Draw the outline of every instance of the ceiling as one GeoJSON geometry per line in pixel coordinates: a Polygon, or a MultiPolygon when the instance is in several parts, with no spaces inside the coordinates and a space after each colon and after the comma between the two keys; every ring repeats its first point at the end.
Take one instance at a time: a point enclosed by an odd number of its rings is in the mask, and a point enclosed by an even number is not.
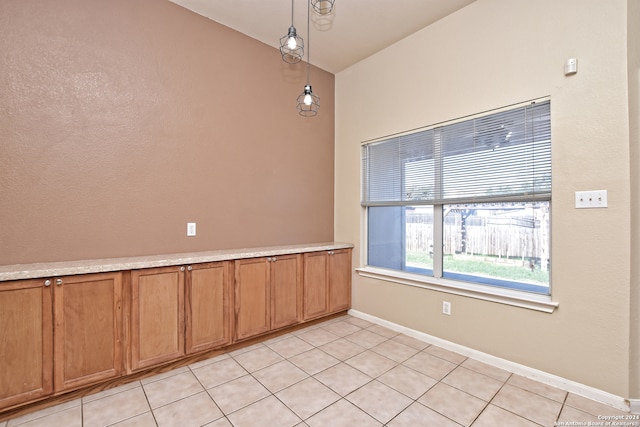
{"type": "MultiPolygon", "coordinates": [[[[475,0],[406,0],[394,1],[372,0],[336,0],[334,10],[331,14],[324,16],[311,12],[310,46],[307,37],[307,2],[300,0],[293,0],[294,13],[293,22],[299,36],[304,38],[306,51],[310,47],[310,62],[314,65],[334,74],[387,47],[411,34],[472,3],[475,0]]],[[[279,39],[286,34],[291,23],[292,13],[292,2],[288,0],[169,0],[179,5],[276,48],[279,48],[279,39]]]]}

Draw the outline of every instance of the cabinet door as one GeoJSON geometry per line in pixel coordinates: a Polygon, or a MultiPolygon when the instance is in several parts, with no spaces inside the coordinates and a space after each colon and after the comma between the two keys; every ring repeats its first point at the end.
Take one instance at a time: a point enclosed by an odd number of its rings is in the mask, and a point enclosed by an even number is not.
{"type": "Polygon", "coordinates": [[[25,281],[7,282],[0,285],[0,408],[8,407],[50,394],[53,390],[52,376],[53,370],[53,331],[51,286],[44,286],[44,280],[29,280],[25,281]]]}
{"type": "Polygon", "coordinates": [[[351,305],[351,249],[345,249],[343,250],[330,251],[329,260],[329,312],[332,313],[349,309],[351,305]]]}
{"type": "Polygon", "coordinates": [[[239,340],[270,331],[270,296],[269,263],[265,258],[239,260],[235,262],[235,339],[239,340]]]}
{"type": "Polygon", "coordinates": [[[187,267],[186,288],[186,338],[186,353],[192,353],[222,346],[230,342],[230,262],[198,264],[187,267]]]}
{"type": "Polygon", "coordinates": [[[132,271],[131,276],[131,367],[133,371],[176,359],[184,355],[184,267],[168,267],[132,271]]]}
{"type": "Polygon", "coordinates": [[[122,273],[101,274],[74,276],[54,279],[54,360],[54,382],[56,391],[74,388],[101,380],[110,379],[121,374],[123,365],[122,352],[122,318],[121,314],[122,280],[122,273]]]}
{"type": "Polygon", "coordinates": [[[302,281],[300,255],[289,255],[283,256],[272,257],[270,265],[271,305],[272,314],[271,317],[271,328],[275,329],[295,324],[299,322],[301,318],[302,286],[302,281]]]}
{"type": "Polygon", "coordinates": [[[304,284],[303,313],[304,320],[315,318],[328,313],[328,252],[313,252],[304,254],[304,284]]]}

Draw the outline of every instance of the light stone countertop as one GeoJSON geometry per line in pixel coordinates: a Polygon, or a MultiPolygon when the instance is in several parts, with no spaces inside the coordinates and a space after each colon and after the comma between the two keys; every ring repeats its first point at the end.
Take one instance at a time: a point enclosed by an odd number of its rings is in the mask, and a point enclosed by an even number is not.
{"type": "Polygon", "coordinates": [[[83,274],[130,270],[148,268],[202,263],[259,257],[283,255],[307,252],[353,248],[354,244],[334,242],[325,242],[323,243],[290,245],[197,252],[146,256],[68,261],[42,263],[7,265],[0,265],[0,282],[4,281],[54,277],[83,274]]]}

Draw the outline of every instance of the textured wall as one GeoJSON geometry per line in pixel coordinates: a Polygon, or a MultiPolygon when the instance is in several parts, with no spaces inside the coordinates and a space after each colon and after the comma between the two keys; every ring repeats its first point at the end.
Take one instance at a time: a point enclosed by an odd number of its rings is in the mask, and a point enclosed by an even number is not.
{"type": "MultiPolygon", "coordinates": [[[[544,96],[551,98],[553,196],[552,203],[551,298],[560,304],[557,310],[551,314],[355,276],[353,283],[353,308],[415,329],[484,352],[628,398],[629,394],[630,334],[637,334],[637,326],[630,321],[630,261],[631,234],[630,169],[637,178],[637,157],[630,157],[627,25],[627,0],[538,0],[534,1],[480,0],[336,75],[336,237],[338,241],[364,242],[363,210],[359,205],[359,142],[544,96]],[[608,189],[608,209],[574,209],[574,191],[608,189]],[[578,74],[565,76],[562,68],[567,58],[578,58],[578,74]],[[452,302],[452,316],[441,315],[442,300],[452,302]]],[[[366,262],[359,244],[354,251],[356,268],[366,262]]],[[[637,94],[631,97],[637,114],[637,94]]]]}
{"type": "Polygon", "coordinates": [[[304,67],[284,64],[277,50],[163,0],[0,0],[0,225],[0,264],[8,264],[168,253],[325,241],[333,240],[334,76],[312,67],[312,83],[323,104],[317,118],[301,118],[296,112],[295,101],[305,82],[304,67]],[[186,222],[197,222],[197,237],[186,237],[186,222]]]}

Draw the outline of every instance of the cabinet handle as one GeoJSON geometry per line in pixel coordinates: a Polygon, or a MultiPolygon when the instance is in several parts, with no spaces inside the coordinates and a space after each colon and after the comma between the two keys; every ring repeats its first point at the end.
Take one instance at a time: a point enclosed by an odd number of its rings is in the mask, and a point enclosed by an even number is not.
{"type": "Polygon", "coordinates": [[[191,265],[190,264],[187,268],[188,271],[192,271],[192,269],[193,269],[191,265]]]}
{"type": "Polygon", "coordinates": [[[272,262],[276,262],[277,258],[275,257],[273,257],[272,260],[272,262]]]}
{"type": "Polygon", "coordinates": [[[272,262],[272,258],[268,257],[267,260],[267,262],[272,262]]]}
{"type": "Polygon", "coordinates": [[[56,279],[56,284],[57,286],[61,286],[63,284],[63,280],[61,279],[56,279]]]}
{"type": "Polygon", "coordinates": [[[44,281],[44,285],[45,287],[49,287],[51,284],[51,280],[48,279],[44,281]]]}
{"type": "Polygon", "coordinates": [[[185,271],[185,267],[183,265],[181,268],[180,266],[180,271],[183,272],[185,271]]]}

